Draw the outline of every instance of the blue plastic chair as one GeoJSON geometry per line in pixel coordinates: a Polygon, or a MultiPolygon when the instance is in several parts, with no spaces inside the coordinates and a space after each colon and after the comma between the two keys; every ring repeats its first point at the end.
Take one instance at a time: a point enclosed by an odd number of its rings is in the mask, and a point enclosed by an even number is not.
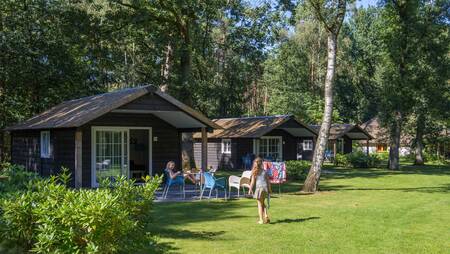
{"type": "Polygon", "coordinates": [[[167,171],[168,170],[164,170],[165,188],[164,186],[163,194],[163,198],[166,199],[167,197],[167,195],[171,186],[175,186],[179,184],[180,188],[181,193],[182,191],[183,199],[185,199],[185,181],[184,177],[180,175],[172,179],[167,171]]]}
{"type": "Polygon", "coordinates": [[[200,200],[202,199],[204,192],[206,189],[210,189],[209,194],[209,198],[211,198],[211,194],[213,189],[217,190],[216,191],[216,198],[218,198],[218,190],[219,188],[224,190],[225,194],[224,198],[227,199],[226,186],[226,180],[224,177],[220,178],[216,178],[210,173],[206,172],[203,174],[204,180],[204,182],[202,190],[200,196],[200,200]]]}

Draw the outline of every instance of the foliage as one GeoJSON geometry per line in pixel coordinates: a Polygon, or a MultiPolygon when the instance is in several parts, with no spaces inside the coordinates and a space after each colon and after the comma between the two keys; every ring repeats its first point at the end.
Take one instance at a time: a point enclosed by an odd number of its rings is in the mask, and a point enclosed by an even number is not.
{"type": "Polygon", "coordinates": [[[286,168],[287,174],[289,179],[296,180],[304,180],[306,177],[308,173],[311,166],[311,161],[301,160],[289,160],[291,161],[286,161],[286,168]]]}
{"type": "Polygon", "coordinates": [[[352,153],[344,154],[336,154],[335,161],[335,165],[340,166],[358,168],[367,168],[376,167],[380,165],[381,159],[376,155],[378,154],[371,154],[367,155],[367,154],[361,151],[357,151],[352,153]]]}
{"type": "Polygon", "coordinates": [[[154,247],[155,239],[148,231],[151,221],[151,211],[154,193],[160,182],[159,176],[151,179],[147,176],[144,186],[135,186],[133,180],[127,180],[123,177],[113,183],[107,180],[102,182],[102,187],[96,190],[88,189],[77,190],[69,188],[65,185],[69,182],[70,176],[65,169],[60,175],[51,177],[47,179],[35,179],[27,185],[26,190],[4,200],[1,204],[1,216],[2,226],[0,231],[3,241],[3,246],[25,251],[32,251],[38,253],[116,253],[131,252],[136,253],[147,252],[154,247]]]}
{"type": "Polygon", "coordinates": [[[449,161],[447,160],[442,156],[435,154],[437,153],[431,152],[431,153],[427,151],[425,152],[424,153],[424,158],[427,163],[437,164],[446,165],[444,164],[449,164],[449,161]]]}
{"type": "Polygon", "coordinates": [[[40,177],[36,173],[28,171],[22,166],[8,163],[5,162],[0,165],[0,176],[4,176],[8,178],[0,182],[0,195],[12,193],[18,191],[25,190],[29,182],[40,177]]]}

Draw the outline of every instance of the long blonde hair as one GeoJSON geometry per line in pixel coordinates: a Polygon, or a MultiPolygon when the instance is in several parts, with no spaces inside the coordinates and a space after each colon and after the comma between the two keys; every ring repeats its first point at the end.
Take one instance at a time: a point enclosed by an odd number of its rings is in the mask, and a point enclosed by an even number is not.
{"type": "Polygon", "coordinates": [[[251,169],[252,175],[252,176],[256,176],[260,174],[263,169],[263,162],[262,158],[258,156],[259,157],[256,157],[253,163],[252,170],[251,169]]]}

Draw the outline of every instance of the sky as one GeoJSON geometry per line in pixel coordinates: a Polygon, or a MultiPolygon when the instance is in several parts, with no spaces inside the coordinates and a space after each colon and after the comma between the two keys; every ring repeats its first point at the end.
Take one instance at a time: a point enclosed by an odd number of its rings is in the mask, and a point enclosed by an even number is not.
{"type": "MultiPolygon", "coordinates": [[[[368,7],[369,5],[374,6],[376,5],[377,0],[356,0],[357,6],[360,7],[368,7]]],[[[249,0],[250,3],[255,6],[259,5],[262,2],[264,2],[264,0],[249,0]]]]}
{"type": "Polygon", "coordinates": [[[361,7],[368,7],[369,5],[374,6],[376,5],[377,0],[357,0],[357,6],[359,7],[363,6],[361,7]]]}

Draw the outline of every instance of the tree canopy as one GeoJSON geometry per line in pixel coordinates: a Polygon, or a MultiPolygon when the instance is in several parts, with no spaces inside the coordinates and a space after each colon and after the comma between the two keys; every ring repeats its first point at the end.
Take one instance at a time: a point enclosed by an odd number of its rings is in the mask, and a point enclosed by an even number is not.
{"type": "MultiPolygon", "coordinates": [[[[155,84],[174,96],[211,117],[280,114],[293,114],[308,123],[320,123],[323,115],[324,93],[324,81],[326,76],[327,26],[315,17],[304,1],[283,1],[205,0],[195,1],[85,0],[72,1],[58,0],[3,0],[0,4],[0,129],[44,110],[62,101],[106,91],[148,83],[155,84]]],[[[372,7],[365,8],[349,5],[339,36],[334,94],[333,122],[360,123],[379,115],[394,138],[399,133],[408,131],[422,135],[437,131],[433,126],[448,127],[450,107],[449,69],[449,1],[429,1],[384,0],[372,7]]],[[[322,17],[329,21],[335,16],[331,15],[322,17]]]]}

